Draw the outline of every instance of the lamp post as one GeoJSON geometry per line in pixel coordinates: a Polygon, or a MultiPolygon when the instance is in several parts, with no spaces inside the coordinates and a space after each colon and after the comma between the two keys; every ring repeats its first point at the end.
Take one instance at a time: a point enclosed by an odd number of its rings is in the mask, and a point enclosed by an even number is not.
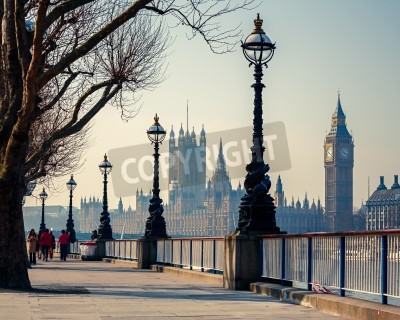
{"type": "Polygon", "coordinates": [[[104,177],[103,204],[103,210],[101,214],[100,220],[100,224],[98,230],[98,240],[112,240],[112,228],[110,224],[110,215],[108,211],[107,188],[107,178],[108,174],[112,172],[112,165],[107,159],[106,153],[104,156],[104,160],[99,164],[99,168],[104,177]]]}
{"type": "Polygon", "coordinates": [[[245,178],[244,185],[246,192],[239,207],[239,218],[237,232],[242,233],[254,232],[257,233],[279,233],[280,229],[276,225],[274,200],[268,193],[271,186],[271,182],[267,173],[269,170],[269,165],[264,163],[263,156],[265,149],[263,145],[262,91],[265,86],[261,81],[263,76],[262,69],[263,66],[268,67],[267,64],[272,58],[274,54],[275,45],[265,33],[262,28],[263,21],[258,14],[254,22],[255,28],[242,45],[243,53],[246,59],[250,62],[250,66],[254,65],[254,75],[255,83],[251,86],[254,90],[255,95],[254,100],[253,139],[253,144],[251,148],[252,160],[246,167],[247,174],[245,178]]]}
{"type": "Polygon", "coordinates": [[[67,187],[70,192],[69,199],[70,197],[69,208],[69,212],[66,227],[67,234],[69,234],[69,241],[73,244],[76,240],[76,234],[74,228],[74,223],[72,211],[72,206],[73,190],[76,188],[77,184],[73,178],[72,174],[70,180],[66,183],[67,187]]]}
{"type": "Polygon", "coordinates": [[[154,167],[153,190],[152,188],[153,196],[150,200],[149,211],[150,214],[146,222],[145,233],[145,237],[167,237],[165,220],[162,214],[164,210],[162,204],[163,200],[159,196],[160,191],[159,186],[159,143],[160,145],[166,136],[166,132],[162,126],[158,122],[159,118],[158,118],[157,113],[154,118],[155,122],[147,131],[148,138],[154,146],[154,167]]]}
{"type": "Polygon", "coordinates": [[[39,232],[40,234],[44,232],[46,229],[44,214],[45,200],[47,199],[48,195],[45,191],[45,188],[43,188],[43,190],[39,195],[42,201],[42,210],[41,223],[39,228],[39,232]]]}

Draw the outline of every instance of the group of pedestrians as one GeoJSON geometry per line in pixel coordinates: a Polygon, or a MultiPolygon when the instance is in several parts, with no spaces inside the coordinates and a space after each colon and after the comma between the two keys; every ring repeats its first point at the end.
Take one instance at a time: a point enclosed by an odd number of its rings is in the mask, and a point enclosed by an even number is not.
{"type": "MultiPolygon", "coordinates": [[[[48,258],[52,259],[56,243],[55,238],[53,234],[49,229],[45,229],[45,231],[41,232],[37,235],[34,229],[31,229],[27,237],[28,250],[29,256],[29,261],[31,265],[36,265],[36,253],[39,259],[43,258],[43,261],[48,261],[48,258]]],[[[60,261],[66,261],[68,247],[69,241],[69,235],[63,229],[58,239],[60,250],[60,261]]]]}

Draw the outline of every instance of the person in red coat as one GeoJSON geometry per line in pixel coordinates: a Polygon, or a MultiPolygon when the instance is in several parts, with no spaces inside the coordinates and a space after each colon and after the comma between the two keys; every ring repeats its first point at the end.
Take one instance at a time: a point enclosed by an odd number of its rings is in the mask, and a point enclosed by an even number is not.
{"type": "Polygon", "coordinates": [[[69,235],[64,231],[66,230],[62,230],[58,240],[60,247],[60,260],[62,261],[66,261],[68,244],[69,244],[69,235]]]}
{"type": "Polygon", "coordinates": [[[43,255],[43,259],[44,261],[48,261],[48,256],[50,247],[52,247],[52,244],[53,242],[51,234],[49,233],[49,229],[46,229],[42,234],[40,238],[40,244],[42,247],[43,255]]]}

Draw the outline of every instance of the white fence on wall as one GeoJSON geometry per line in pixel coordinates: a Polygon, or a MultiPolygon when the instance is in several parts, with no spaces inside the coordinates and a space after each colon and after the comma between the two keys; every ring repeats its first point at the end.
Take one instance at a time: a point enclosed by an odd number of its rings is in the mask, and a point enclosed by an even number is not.
{"type": "Polygon", "coordinates": [[[159,263],[195,270],[206,272],[223,273],[224,255],[224,238],[220,237],[221,238],[175,238],[161,239],[157,241],[157,263],[159,263]]]}
{"type": "Polygon", "coordinates": [[[137,260],[138,257],[137,252],[137,241],[136,239],[132,239],[126,240],[122,239],[124,240],[107,240],[105,243],[105,253],[106,257],[115,258],[113,259],[132,260],[137,260]]]}

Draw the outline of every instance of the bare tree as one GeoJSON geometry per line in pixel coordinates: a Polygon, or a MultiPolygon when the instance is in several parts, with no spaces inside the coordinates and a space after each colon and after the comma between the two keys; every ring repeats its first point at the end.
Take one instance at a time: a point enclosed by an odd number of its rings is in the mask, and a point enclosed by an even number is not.
{"type": "Polygon", "coordinates": [[[0,225],[0,287],[30,288],[26,264],[26,248],[21,204],[28,180],[63,175],[79,162],[88,126],[97,113],[108,104],[119,109],[123,118],[131,118],[137,111],[136,101],[141,90],[154,89],[163,79],[163,64],[168,46],[169,27],[164,22],[165,17],[171,16],[177,26],[187,26],[189,38],[199,34],[215,53],[231,51],[239,31],[235,29],[224,31],[220,30],[219,17],[237,10],[250,8],[254,0],[226,1],[203,0],[130,0],[0,0],[0,13],[2,20],[0,63],[0,214],[2,221],[0,225]]]}

